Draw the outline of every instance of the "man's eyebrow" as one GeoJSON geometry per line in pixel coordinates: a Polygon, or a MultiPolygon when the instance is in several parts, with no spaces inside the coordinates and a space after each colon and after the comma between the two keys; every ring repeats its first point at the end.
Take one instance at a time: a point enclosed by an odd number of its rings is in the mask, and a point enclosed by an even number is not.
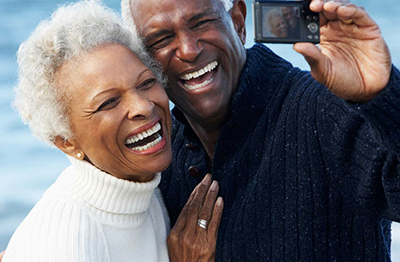
{"type": "Polygon", "coordinates": [[[215,10],[210,8],[211,9],[207,9],[200,13],[198,13],[192,16],[188,19],[188,22],[191,23],[197,21],[206,16],[210,16],[211,15],[215,16],[216,15],[216,11],[215,10]]]}
{"type": "MultiPolygon", "coordinates": [[[[150,29],[148,34],[146,34],[145,39],[144,37],[145,42],[150,41],[153,39],[156,39],[163,36],[173,33],[173,31],[171,30],[166,29],[162,29],[160,30],[155,30],[153,31],[151,30],[150,29]]],[[[216,15],[216,11],[215,10],[210,8],[211,9],[206,9],[202,12],[196,14],[190,17],[187,21],[188,23],[192,23],[197,21],[207,16],[214,16],[216,15]]]]}
{"type": "Polygon", "coordinates": [[[153,32],[151,32],[145,37],[145,41],[148,40],[154,39],[165,35],[171,34],[172,32],[171,30],[161,29],[162,30],[157,30],[153,32]]]}

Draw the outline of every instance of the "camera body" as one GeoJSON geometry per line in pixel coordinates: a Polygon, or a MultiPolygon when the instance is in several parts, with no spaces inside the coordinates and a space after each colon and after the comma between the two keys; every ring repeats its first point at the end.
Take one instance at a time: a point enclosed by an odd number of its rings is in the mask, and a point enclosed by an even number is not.
{"type": "Polygon", "coordinates": [[[316,44],[320,42],[320,26],[319,13],[312,12],[309,8],[310,1],[278,1],[260,0],[253,2],[253,13],[255,42],[270,43],[285,43],[308,42],[314,43],[316,44]]]}

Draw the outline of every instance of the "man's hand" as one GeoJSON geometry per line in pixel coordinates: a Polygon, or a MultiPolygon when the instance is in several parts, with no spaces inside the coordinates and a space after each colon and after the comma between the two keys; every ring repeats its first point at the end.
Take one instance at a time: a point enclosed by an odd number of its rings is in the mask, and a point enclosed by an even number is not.
{"type": "Polygon", "coordinates": [[[378,26],[367,13],[364,8],[349,3],[344,1],[333,1],[311,0],[310,9],[315,12],[320,12],[320,31],[321,35],[319,48],[313,44],[307,43],[298,43],[294,45],[294,50],[302,54],[310,65],[312,76],[319,82],[324,85],[333,93],[340,98],[356,102],[365,102],[370,100],[376,96],[382,91],[389,81],[391,69],[391,59],[389,51],[378,26]]]}

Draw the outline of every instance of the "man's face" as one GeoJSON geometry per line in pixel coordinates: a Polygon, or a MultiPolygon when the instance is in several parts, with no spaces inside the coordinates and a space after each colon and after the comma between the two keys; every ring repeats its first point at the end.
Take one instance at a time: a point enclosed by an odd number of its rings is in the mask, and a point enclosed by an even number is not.
{"type": "Polygon", "coordinates": [[[284,18],[290,27],[294,27],[296,25],[297,21],[297,20],[294,9],[293,7],[282,7],[281,10],[281,12],[284,18]]]}
{"type": "Polygon", "coordinates": [[[206,123],[223,119],[229,107],[230,100],[237,87],[239,75],[244,64],[246,56],[244,46],[245,33],[244,29],[245,7],[243,0],[239,0],[241,8],[237,4],[232,8],[231,13],[226,12],[221,1],[215,0],[134,0],[131,11],[139,34],[144,40],[145,44],[153,56],[163,67],[164,73],[168,76],[169,86],[167,92],[171,100],[190,120],[206,123]],[[243,14],[242,19],[236,14],[243,14]]]}

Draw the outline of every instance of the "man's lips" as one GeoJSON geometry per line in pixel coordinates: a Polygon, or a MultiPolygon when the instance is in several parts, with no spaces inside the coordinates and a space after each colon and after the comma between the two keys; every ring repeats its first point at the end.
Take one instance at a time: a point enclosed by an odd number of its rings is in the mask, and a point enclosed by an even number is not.
{"type": "Polygon", "coordinates": [[[201,88],[207,85],[213,81],[214,80],[218,63],[217,61],[213,61],[204,67],[200,69],[200,70],[185,74],[178,78],[182,81],[183,86],[189,90],[193,90],[201,88]]]}

